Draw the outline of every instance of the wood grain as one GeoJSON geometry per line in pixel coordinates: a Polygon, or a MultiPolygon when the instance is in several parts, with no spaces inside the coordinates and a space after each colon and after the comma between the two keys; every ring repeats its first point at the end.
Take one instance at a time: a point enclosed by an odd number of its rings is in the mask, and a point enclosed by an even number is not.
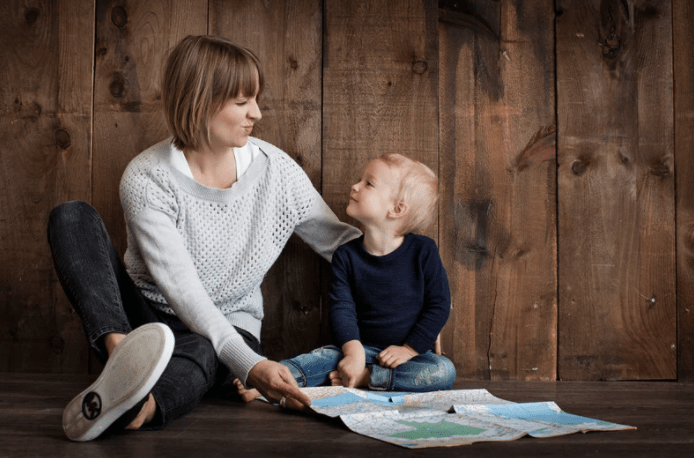
{"type": "Polygon", "coordinates": [[[53,206],[65,200],[75,199],[90,200],[90,160],[91,136],[93,20],[94,6],[92,2],[50,1],[4,2],[0,8],[0,52],[3,62],[0,74],[0,191],[0,317],[0,371],[69,372],[84,370],[87,353],[81,325],[58,285],[46,239],[47,216],[53,206]]]}
{"type": "Polygon", "coordinates": [[[670,2],[596,0],[583,3],[560,1],[557,23],[557,56],[559,183],[559,262],[560,268],[559,377],[566,380],[643,379],[671,379],[676,377],[675,237],[671,19],[670,2]]]}
{"type": "Polygon", "coordinates": [[[117,0],[97,0],[96,23],[94,105],[93,204],[102,217],[118,251],[122,255],[126,249],[125,227],[118,191],[121,175],[130,160],[145,149],[168,136],[161,111],[160,78],[166,53],[187,35],[207,33],[207,2],[203,0],[151,0],[132,2],[117,0]]]}
{"type": "MultiPolygon", "coordinates": [[[[283,0],[275,2],[244,1],[233,2],[217,1],[210,2],[210,34],[223,36],[252,50],[258,55],[265,73],[266,84],[260,102],[263,117],[252,134],[277,146],[294,158],[307,174],[316,188],[321,189],[322,156],[321,151],[321,114],[322,22],[322,2],[318,0],[283,0]]],[[[263,348],[268,357],[275,359],[290,357],[316,348],[320,343],[322,310],[321,301],[321,272],[329,266],[297,237],[292,237],[263,282],[263,292],[265,307],[262,335],[263,348]]]]}
{"type": "Polygon", "coordinates": [[[556,375],[556,356],[557,340],[555,163],[553,24],[554,14],[552,1],[530,2],[501,1],[475,3],[441,2],[439,29],[441,137],[442,191],[440,229],[441,251],[453,288],[454,321],[444,336],[446,346],[454,349],[453,358],[460,376],[479,379],[554,380],[556,375]]]}
{"type": "Polygon", "coordinates": [[[677,173],[676,205],[677,223],[677,297],[678,319],[678,380],[694,380],[694,178],[694,111],[694,36],[694,30],[691,25],[694,21],[694,6],[691,2],[683,0],[673,0],[674,96],[675,166],[677,173]]]}

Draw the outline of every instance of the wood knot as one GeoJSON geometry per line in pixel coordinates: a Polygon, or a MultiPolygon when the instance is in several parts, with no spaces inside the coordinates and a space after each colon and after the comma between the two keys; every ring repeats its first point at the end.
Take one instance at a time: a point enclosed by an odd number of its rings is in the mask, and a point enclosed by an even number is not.
{"type": "Polygon", "coordinates": [[[295,70],[297,69],[299,65],[297,61],[294,59],[290,59],[290,67],[295,70]]]}
{"type": "Polygon", "coordinates": [[[658,177],[666,177],[671,175],[671,173],[670,169],[667,164],[663,163],[659,163],[661,164],[654,164],[651,168],[651,174],[658,177]]]}
{"type": "Polygon", "coordinates": [[[572,172],[577,175],[579,176],[583,174],[584,174],[587,168],[587,164],[584,161],[580,160],[576,160],[572,165],[572,172]]]}
{"type": "Polygon", "coordinates": [[[620,39],[613,28],[605,39],[603,43],[601,43],[603,56],[610,58],[615,58],[619,51],[621,46],[620,39]]]}
{"type": "Polygon", "coordinates": [[[37,21],[40,14],[40,11],[36,8],[30,8],[25,11],[24,17],[26,24],[31,25],[32,25],[37,21]]]}
{"type": "Polygon", "coordinates": [[[111,18],[112,22],[116,27],[120,28],[124,27],[127,23],[127,13],[125,9],[121,6],[117,6],[112,9],[111,14],[111,18]]]}
{"type": "Polygon", "coordinates": [[[121,98],[125,91],[125,79],[121,73],[115,73],[109,88],[111,95],[115,98],[121,98]]]}
{"type": "Polygon", "coordinates": [[[97,56],[102,56],[106,55],[108,51],[106,47],[102,47],[98,49],[96,53],[97,56]]]}
{"type": "Polygon", "coordinates": [[[417,74],[422,74],[427,70],[428,66],[427,62],[425,61],[417,61],[413,64],[412,69],[412,71],[417,74]]]}
{"type": "Polygon", "coordinates": [[[65,343],[63,339],[58,336],[54,336],[50,338],[50,345],[51,351],[55,354],[62,354],[65,348],[65,343]]]}
{"type": "Polygon", "coordinates": [[[71,138],[68,132],[62,128],[58,128],[55,133],[55,139],[56,143],[60,148],[64,150],[71,146],[71,138]]]}

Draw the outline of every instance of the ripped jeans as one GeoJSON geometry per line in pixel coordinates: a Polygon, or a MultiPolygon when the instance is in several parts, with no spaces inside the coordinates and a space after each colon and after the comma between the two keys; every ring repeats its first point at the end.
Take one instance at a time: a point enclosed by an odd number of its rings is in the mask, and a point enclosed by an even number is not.
{"type": "MultiPolygon", "coordinates": [[[[393,369],[383,367],[378,364],[377,355],[383,350],[376,347],[365,345],[366,365],[371,374],[369,388],[373,390],[417,392],[425,392],[451,389],[456,377],[455,368],[451,361],[445,357],[436,354],[430,351],[416,356],[393,369]]],[[[280,363],[288,367],[300,387],[310,387],[330,385],[329,373],[336,370],[344,355],[336,346],[328,345],[290,359],[281,360],[280,363]]]]}

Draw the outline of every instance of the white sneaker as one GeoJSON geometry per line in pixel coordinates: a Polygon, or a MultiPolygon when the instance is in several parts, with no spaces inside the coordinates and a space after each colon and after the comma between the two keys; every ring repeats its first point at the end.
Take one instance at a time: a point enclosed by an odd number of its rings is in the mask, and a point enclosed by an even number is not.
{"type": "Polygon", "coordinates": [[[117,345],[97,380],[68,404],[63,413],[63,428],[68,438],[74,441],[88,441],[94,439],[104,432],[108,427],[147,396],[163,372],[172,355],[175,339],[169,327],[160,323],[150,323],[133,330],[117,345]]]}

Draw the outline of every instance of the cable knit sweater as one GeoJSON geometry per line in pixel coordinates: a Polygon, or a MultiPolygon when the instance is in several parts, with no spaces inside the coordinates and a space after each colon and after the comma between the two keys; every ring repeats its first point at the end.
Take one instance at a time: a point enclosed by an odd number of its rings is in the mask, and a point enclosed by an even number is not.
{"type": "Polygon", "coordinates": [[[294,232],[328,261],[340,245],[361,235],[358,230],[339,221],[315,189],[306,175],[294,160],[276,147],[258,139],[250,138],[262,150],[238,181],[229,189],[209,188],[195,181],[172,165],[172,145],[169,139],[151,147],[133,159],[124,172],[120,185],[120,195],[126,221],[128,244],[125,261],[128,272],[141,292],[161,310],[178,316],[190,329],[211,341],[220,360],[245,384],[249,370],[263,358],[248,347],[233,326],[245,329],[259,339],[263,315],[262,280],[294,232]]]}

